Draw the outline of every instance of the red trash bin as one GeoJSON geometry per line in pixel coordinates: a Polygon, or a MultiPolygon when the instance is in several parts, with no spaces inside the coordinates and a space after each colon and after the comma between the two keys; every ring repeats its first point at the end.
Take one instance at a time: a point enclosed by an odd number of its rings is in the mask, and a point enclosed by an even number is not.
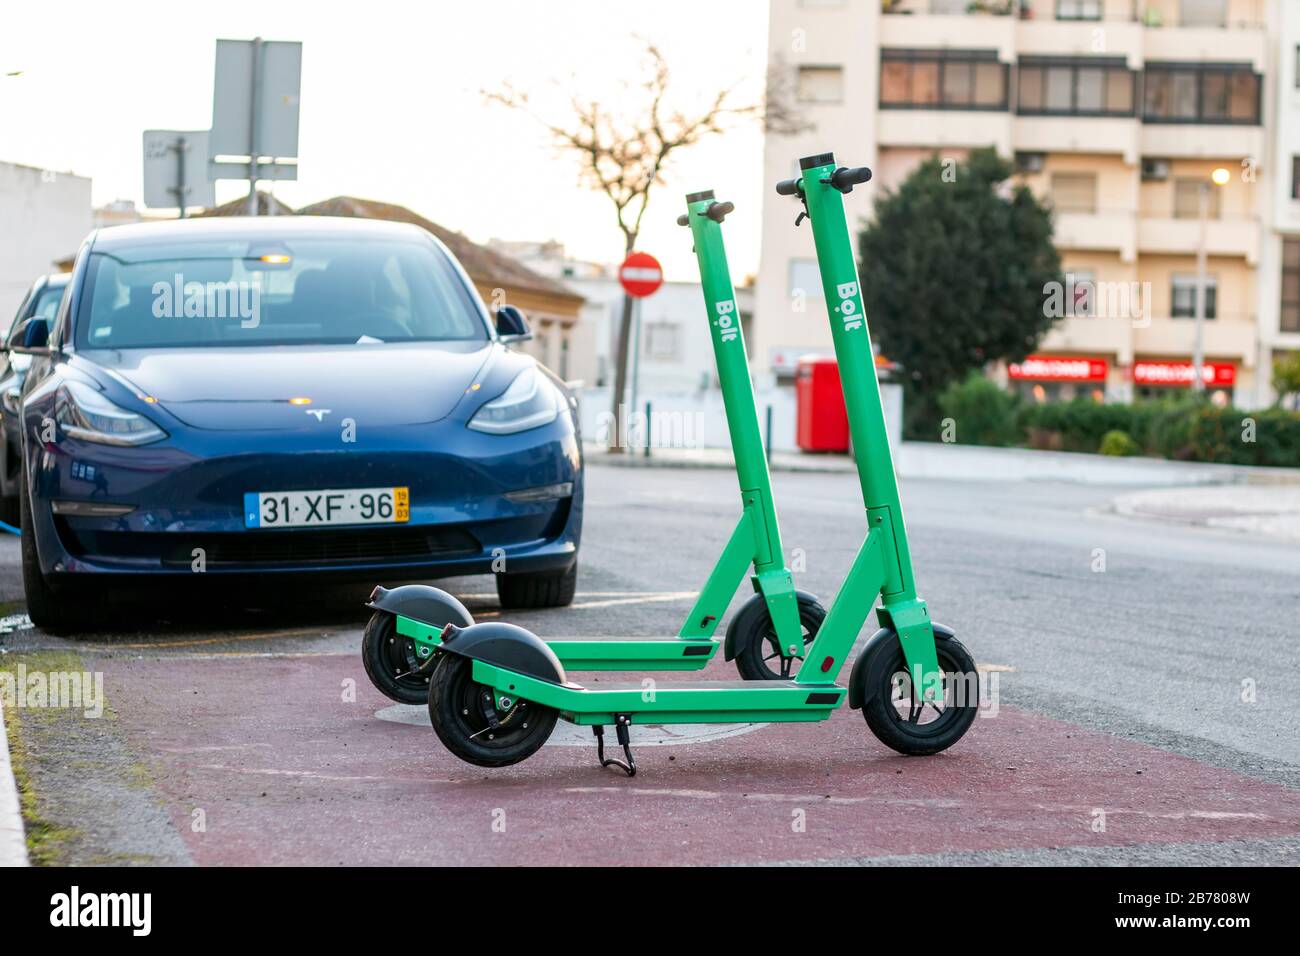
{"type": "Polygon", "coordinates": [[[800,359],[797,366],[796,391],[797,445],[803,452],[847,452],[849,444],[849,428],[844,398],[836,359],[829,357],[808,356],[800,359]]]}

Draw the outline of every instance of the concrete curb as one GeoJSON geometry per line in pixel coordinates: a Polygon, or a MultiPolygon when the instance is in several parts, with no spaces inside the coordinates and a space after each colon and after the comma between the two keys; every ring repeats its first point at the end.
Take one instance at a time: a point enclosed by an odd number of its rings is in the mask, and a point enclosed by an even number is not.
{"type": "Polygon", "coordinates": [[[3,705],[0,701],[0,866],[9,867],[29,865],[26,847],[26,839],[22,819],[16,780],[13,774],[3,712],[3,705]]]}
{"type": "MultiPolygon", "coordinates": [[[[1135,486],[1248,485],[1300,485],[1300,469],[1251,467],[1136,457],[1126,458],[1080,453],[906,441],[897,452],[898,472],[903,478],[960,478],[976,481],[1057,481],[1094,485],[1135,486]]],[[[729,449],[656,449],[646,458],[640,450],[611,455],[602,448],[590,445],[585,448],[586,463],[596,466],[730,469],[735,466],[729,449]]],[[[854,461],[845,455],[809,455],[777,451],[769,464],[773,472],[854,473],[854,461]]]]}

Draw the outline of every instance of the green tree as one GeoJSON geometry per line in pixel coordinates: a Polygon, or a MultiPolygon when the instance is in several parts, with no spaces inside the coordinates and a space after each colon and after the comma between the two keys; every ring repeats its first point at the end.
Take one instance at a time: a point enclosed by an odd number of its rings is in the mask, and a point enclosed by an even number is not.
{"type": "Polygon", "coordinates": [[[903,366],[907,431],[918,438],[937,438],[940,428],[938,398],[947,387],[994,360],[1019,361],[1031,352],[1059,315],[1064,279],[1052,237],[1051,213],[1025,186],[1009,184],[1013,167],[990,149],[980,149],[960,163],[934,156],[920,165],[898,188],[877,198],[874,218],[859,236],[860,269],[865,307],[880,351],[903,366]]]}
{"type": "Polygon", "coordinates": [[[1277,404],[1284,407],[1288,407],[1288,402],[1292,397],[1300,395],[1300,351],[1290,353],[1283,357],[1275,359],[1273,367],[1272,380],[1273,387],[1277,394],[1277,404]]]}

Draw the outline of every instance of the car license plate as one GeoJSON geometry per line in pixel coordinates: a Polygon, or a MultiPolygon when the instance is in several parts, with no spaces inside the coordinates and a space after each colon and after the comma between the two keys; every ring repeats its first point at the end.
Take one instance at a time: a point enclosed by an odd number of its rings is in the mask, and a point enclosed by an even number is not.
{"type": "Polygon", "coordinates": [[[409,521],[410,513],[409,487],[386,487],[359,489],[337,489],[309,491],[250,492],[244,495],[244,515],[246,528],[291,527],[361,524],[400,523],[409,521]]]}

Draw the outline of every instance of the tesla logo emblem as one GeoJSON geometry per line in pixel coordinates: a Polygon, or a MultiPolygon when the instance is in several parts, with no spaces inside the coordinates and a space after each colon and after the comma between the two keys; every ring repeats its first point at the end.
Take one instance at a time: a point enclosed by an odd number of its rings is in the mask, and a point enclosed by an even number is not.
{"type": "Polygon", "coordinates": [[[307,414],[316,416],[318,422],[322,422],[324,416],[331,413],[331,409],[309,409],[305,410],[307,414]]]}

